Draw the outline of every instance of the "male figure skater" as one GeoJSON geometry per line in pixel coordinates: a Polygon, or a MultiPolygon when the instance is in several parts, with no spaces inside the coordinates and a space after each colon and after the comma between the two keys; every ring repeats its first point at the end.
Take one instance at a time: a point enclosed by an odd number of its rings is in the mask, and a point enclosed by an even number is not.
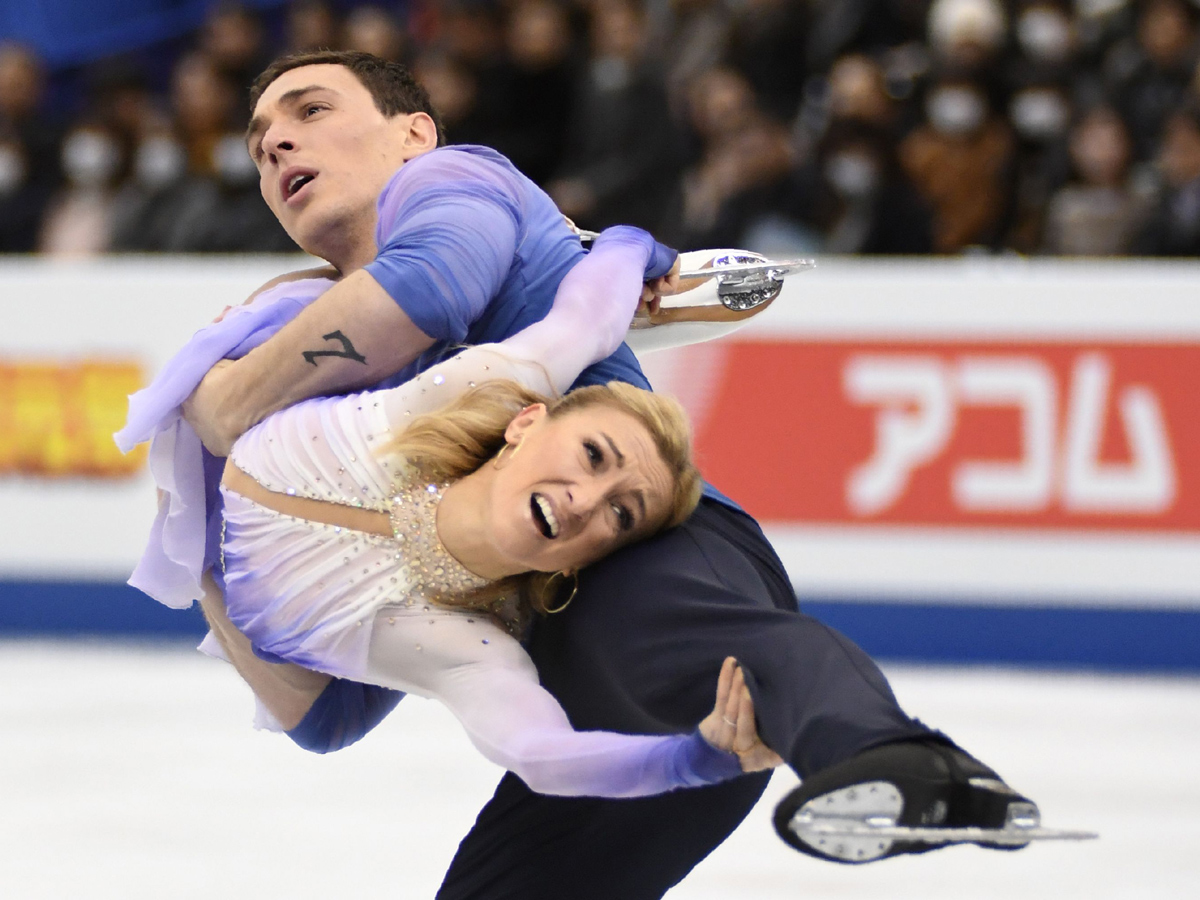
{"type": "MultiPolygon", "coordinates": [[[[222,455],[238,435],[267,414],[306,397],[409,376],[439,357],[448,343],[496,341],[545,315],[558,283],[583,251],[547,197],[498,155],[481,148],[440,148],[436,119],[425,95],[401,67],[355,53],[315,53],[275,61],[255,84],[248,146],[260,170],[262,194],[289,234],[306,250],[331,262],[339,281],[258,349],[210,372],[185,409],[210,450],[222,455]]],[[[539,622],[528,645],[544,684],[558,697],[576,727],[659,733],[690,730],[706,711],[705,685],[727,655],[736,656],[748,675],[763,740],[805,779],[778,816],[781,836],[806,853],[839,860],[840,852],[800,840],[787,825],[792,813],[813,798],[837,798],[839,789],[866,781],[884,781],[903,796],[902,824],[998,826],[1023,799],[984,765],[902,712],[881,673],[861,649],[799,611],[784,569],[753,519],[711,489],[694,515],[681,527],[614,555],[581,573],[578,595],[564,614],[539,622]]],[[[631,801],[551,798],[534,794],[508,774],[458,851],[439,894],[440,898],[658,898],[727,837],[757,801],[769,777],[764,772],[708,788],[631,801]]],[[[299,744],[318,751],[335,750],[361,737],[394,707],[400,695],[265,661],[225,621],[219,595],[210,584],[204,610],[241,674],[299,744]]],[[[580,377],[580,385],[617,378],[645,387],[636,359],[624,348],[580,377]]],[[[881,842],[878,856],[933,849],[920,841],[881,842]]]]}

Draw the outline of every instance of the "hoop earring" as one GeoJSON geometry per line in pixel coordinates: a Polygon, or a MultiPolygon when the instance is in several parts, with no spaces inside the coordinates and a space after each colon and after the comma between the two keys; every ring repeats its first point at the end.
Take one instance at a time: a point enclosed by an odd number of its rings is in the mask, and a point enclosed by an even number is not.
{"type": "MultiPolygon", "coordinates": [[[[578,574],[577,571],[570,573],[573,580],[573,586],[570,594],[565,602],[554,608],[545,608],[545,614],[551,615],[563,612],[570,604],[577,594],[578,588],[578,574]]],[[[562,577],[565,582],[566,574],[560,571],[552,574],[547,583],[547,589],[553,581],[555,577],[562,577]]]]}
{"type": "Polygon", "coordinates": [[[521,443],[519,440],[516,445],[505,443],[497,454],[493,462],[494,468],[498,470],[502,469],[501,460],[505,452],[513,447],[512,457],[509,459],[515,458],[521,447],[521,443]]]}

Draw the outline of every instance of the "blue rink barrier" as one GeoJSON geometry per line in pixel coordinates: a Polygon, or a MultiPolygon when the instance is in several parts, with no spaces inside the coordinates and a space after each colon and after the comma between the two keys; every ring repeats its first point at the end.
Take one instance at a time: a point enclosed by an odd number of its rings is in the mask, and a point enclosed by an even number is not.
{"type": "Polygon", "coordinates": [[[936,604],[913,602],[854,602],[802,599],[801,609],[851,637],[871,655],[880,660],[1107,670],[1137,672],[1200,673],[1200,610],[1059,606],[936,604]]]}
{"type": "MultiPolygon", "coordinates": [[[[803,599],[802,610],[848,635],[876,659],[905,662],[997,665],[1138,672],[1200,673],[1200,610],[1009,605],[956,605],[909,602],[855,602],[803,599]]],[[[166,608],[123,583],[39,580],[0,580],[0,636],[79,637],[199,638],[206,630],[198,606],[183,611],[166,608]]]]}
{"type": "Polygon", "coordinates": [[[188,610],[176,610],[164,606],[124,583],[103,581],[0,580],[0,636],[87,637],[201,638],[207,630],[198,603],[188,610]]]}

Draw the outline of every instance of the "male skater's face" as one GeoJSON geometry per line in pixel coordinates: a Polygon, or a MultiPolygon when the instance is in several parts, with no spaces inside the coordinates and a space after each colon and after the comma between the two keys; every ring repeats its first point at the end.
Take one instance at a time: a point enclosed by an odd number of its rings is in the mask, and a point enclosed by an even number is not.
{"type": "Polygon", "coordinates": [[[402,114],[388,118],[378,110],[370,93],[351,71],[340,65],[322,64],[301,67],[283,73],[265,89],[256,106],[247,136],[249,150],[259,169],[261,194],[289,235],[305,250],[329,259],[331,250],[350,240],[373,237],[376,199],[389,179],[404,162],[432,148],[428,136],[413,121],[424,114],[402,114]]]}

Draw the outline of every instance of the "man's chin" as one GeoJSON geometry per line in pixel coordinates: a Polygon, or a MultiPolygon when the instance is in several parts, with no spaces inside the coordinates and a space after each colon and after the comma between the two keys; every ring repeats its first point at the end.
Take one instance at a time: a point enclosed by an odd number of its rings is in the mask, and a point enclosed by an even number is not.
{"type": "Polygon", "coordinates": [[[305,252],[340,266],[353,259],[358,259],[367,248],[374,256],[374,198],[359,209],[349,203],[323,204],[315,203],[316,198],[309,198],[300,209],[287,209],[279,219],[288,235],[305,252]],[[357,247],[355,241],[365,236],[370,244],[369,248],[357,247]]]}
{"type": "Polygon", "coordinates": [[[323,256],[319,249],[327,242],[324,238],[339,226],[337,222],[329,221],[330,215],[322,216],[319,210],[313,209],[309,204],[302,209],[294,211],[289,210],[287,217],[280,217],[280,222],[288,236],[304,251],[316,256],[323,256]]]}

